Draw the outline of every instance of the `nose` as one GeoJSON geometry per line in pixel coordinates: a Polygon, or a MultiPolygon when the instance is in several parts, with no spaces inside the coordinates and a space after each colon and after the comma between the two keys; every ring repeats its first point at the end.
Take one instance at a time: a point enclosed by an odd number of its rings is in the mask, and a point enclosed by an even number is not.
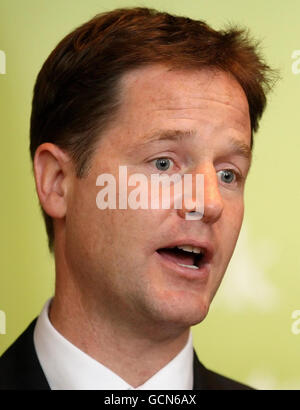
{"type": "Polygon", "coordinates": [[[202,191],[202,210],[201,215],[197,218],[197,214],[199,210],[199,205],[194,198],[194,194],[197,188],[199,189],[199,185],[197,186],[196,174],[192,173],[192,189],[193,195],[187,197],[185,196],[182,202],[182,207],[178,211],[179,216],[185,219],[195,220],[199,219],[208,224],[214,224],[221,216],[223,211],[224,205],[223,199],[220,190],[217,174],[213,165],[204,167],[199,171],[196,171],[203,176],[203,182],[201,187],[202,191]]]}

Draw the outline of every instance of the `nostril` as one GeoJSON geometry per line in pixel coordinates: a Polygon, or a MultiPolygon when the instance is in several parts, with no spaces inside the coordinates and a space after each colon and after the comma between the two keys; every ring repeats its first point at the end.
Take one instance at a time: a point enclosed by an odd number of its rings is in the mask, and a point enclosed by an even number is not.
{"type": "Polygon", "coordinates": [[[191,212],[186,212],[185,215],[185,219],[188,220],[200,220],[202,219],[204,215],[204,211],[201,212],[197,211],[189,211],[191,212]]]}

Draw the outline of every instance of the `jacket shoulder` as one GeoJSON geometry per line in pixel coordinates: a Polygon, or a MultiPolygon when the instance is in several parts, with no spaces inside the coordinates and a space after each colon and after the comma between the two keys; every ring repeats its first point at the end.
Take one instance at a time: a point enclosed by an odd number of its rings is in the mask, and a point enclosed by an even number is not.
{"type": "Polygon", "coordinates": [[[33,334],[36,322],[36,318],[18,338],[6,351],[0,358],[0,390],[38,390],[43,389],[48,390],[49,386],[38,360],[35,349],[33,339],[33,334]]]}
{"type": "Polygon", "coordinates": [[[208,375],[207,376],[208,380],[209,390],[254,390],[253,388],[247,385],[241,383],[229,378],[219,374],[210,370],[207,370],[208,375]]]}
{"type": "Polygon", "coordinates": [[[217,373],[206,368],[199,360],[194,350],[194,389],[197,390],[254,390],[254,389],[246,385],[224,376],[217,373]]]}

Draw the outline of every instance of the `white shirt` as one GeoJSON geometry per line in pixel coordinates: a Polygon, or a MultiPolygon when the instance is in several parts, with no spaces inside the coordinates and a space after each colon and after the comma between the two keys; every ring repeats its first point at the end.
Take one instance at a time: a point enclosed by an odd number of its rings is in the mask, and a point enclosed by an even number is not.
{"type": "MultiPolygon", "coordinates": [[[[46,302],[46,303],[37,321],[34,332],[34,344],[39,361],[49,385],[52,390],[128,390],[135,389],[115,373],[79,349],[60,334],[52,325],[49,319],[48,311],[51,299],[46,302]]],[[[191,390],[193,387],[193,352],[192,335],[190,331],[188,340],[186,344],[179,354],[143,384],[136,388],[138,390],[191,390]]]]}

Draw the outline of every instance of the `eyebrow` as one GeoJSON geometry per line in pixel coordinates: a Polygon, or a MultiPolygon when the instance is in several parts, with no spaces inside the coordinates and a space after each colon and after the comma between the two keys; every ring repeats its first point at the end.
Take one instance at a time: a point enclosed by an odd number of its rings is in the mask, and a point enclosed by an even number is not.
{"type": "MultiPolygon", "coordinates": [[[[179,141],[183,139],[190,138],[196,135],[196,130],[178,130],[157,130],[153,132],[149,135],[145,137],[144,141],[138,144],[138,148],[142,148],[156,142],[161,141],[179,141]]],[[[252,155],[252,151],[250,146],[236,138],[232,137],[229,143],[230,153],[236,155],[243,157],[251,162],[252,155]]],[[[136,146],[133,148],[136,149],[136,146]]]]}
{"type": "Polygon", "coordinates": [[[131,155],[135,154],[136,150],[141,150],[154,143],[158,142],[169,141],[173,141],[178,142],[178,141],[195,135],[197,131],[193,130],[183,130],[160,129],[152,131],[150,134],[144,136],[142,141],[140,141],[133,146],[129,149],[128,154],[131,155]]]}
{"type": "Polygon", "coordinates": [[[252,157],[252,151],[251,147],[247,144],[235,138],[231,138],[230,142],[230,146],[234,154],[241,156],[250,161],[251,161],[252,157]]]}
{"type": "Polygon", "coordinates": [[[195,136],[196,132],[195,130],[157,130],[150,135],[145,137],[145,140],[139,145],[143,146],[159,141],[166,141],[164,140],[173,141],[177,141],[194,136],[195,136]]]}

